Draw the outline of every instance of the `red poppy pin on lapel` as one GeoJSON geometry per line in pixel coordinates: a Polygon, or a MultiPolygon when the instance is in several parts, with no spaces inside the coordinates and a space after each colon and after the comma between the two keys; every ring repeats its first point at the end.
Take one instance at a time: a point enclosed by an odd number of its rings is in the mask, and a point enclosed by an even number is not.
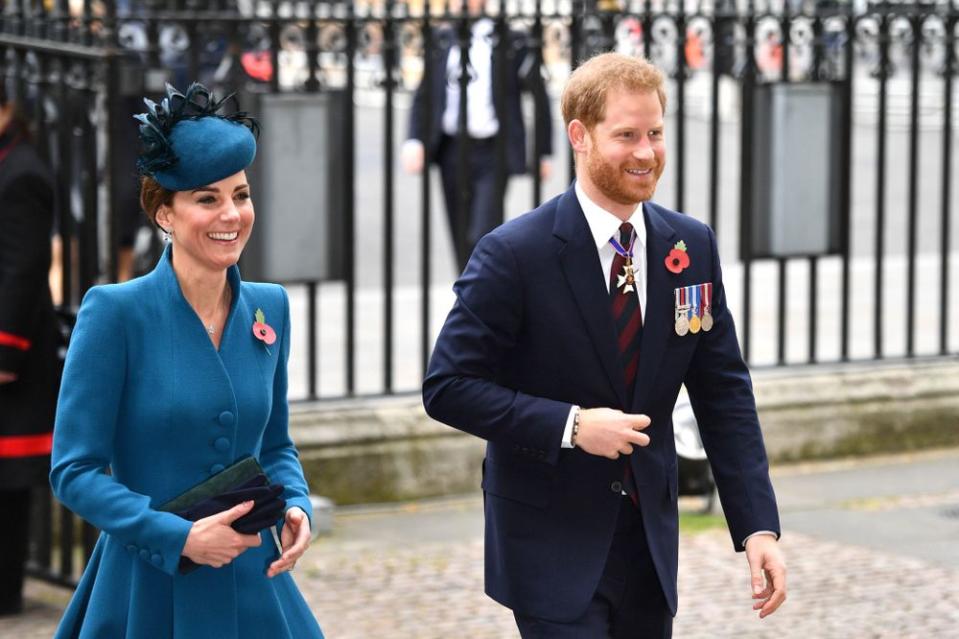
{"type": "Polygon", "coordinates": [[[667,269],[674,274],[678,274],[688,267],[690,263],[686,245],[683,241],[679,241],[674,246],[666,258],[665,263],[667,269]]]}
{"type": "MultiPolygon", "coordinates": [[[[261,309],[257,308],[255,312],[255,321],[252,328],[254,336],[261,341],[267,346],[274,344],[276,340],[276,334],[273,328],[266,323],[265,315],[261,309]]],[[[271,354],[268,347],[267,352],[271,354]]]]}

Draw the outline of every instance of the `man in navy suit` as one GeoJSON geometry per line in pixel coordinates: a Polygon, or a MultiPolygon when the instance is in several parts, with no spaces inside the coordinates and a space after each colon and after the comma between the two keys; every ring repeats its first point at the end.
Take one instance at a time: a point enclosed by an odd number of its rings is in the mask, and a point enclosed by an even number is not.
{"type": "Polygon", "coordinates": [[[575,70],[563,94],[563,114],[576,162],[576,182],[567,192],[484,236],[455,287],[457,298],[438,339],[423,387],[425,408],[433,418],[488,440],[483,479],[486,523],[486,593],[512,610],[522,637],[577,638],[670,637],[677,606],[677,461],[670,415],[682,383],[687,387],[713,470],[735,551],[746,551],[755,610],[764,618],[786,599],[785,568],[778,544],[779,520],[751,385],[726,302],[715,237],[708,226],[649,201],[665,165],[663,76],[651,63],[617,54],[602,54],[575,70]]]}
{"type": "Polygon", "coordinates": [[[549,177],[552,132],[550,108],[541,69],[523,34],[506,30],[504,42],[500,42],[494,22],[482,14],[485,2],[481,0],[467,0],[467,9],[471,17],[466,71],[468,76],[465,105],[461,105],[463,62],[457,32],[448,28],[439,29],[435,37],[436,45],[428,54],[429,77],[417,89],[411,111],[408,139],[402,151],[404,168],[411,173],[421,172],[427,159],[439,166],[445,201],[458,268],[462,270],[478,239],[503,222],[503,206],[508,176],[527,173],[527,136],[521,105],[521,92],[528,91],[536,103],[536,156],[543,179],[549,177]]]}

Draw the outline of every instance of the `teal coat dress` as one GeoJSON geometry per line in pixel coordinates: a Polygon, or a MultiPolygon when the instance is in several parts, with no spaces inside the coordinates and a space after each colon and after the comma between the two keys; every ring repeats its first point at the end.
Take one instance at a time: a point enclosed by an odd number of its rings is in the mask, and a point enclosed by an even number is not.
{"type": "Polygon", "coordinates": [[[284,484],[287,507],[297,506],[311,514],[308,491],[296,450],[288,434],[287,361],[290,348],[289,300],[281,286],[242,282],[236,265],[227,271],[233,299],[218,351],[179,288],[168,247],[153,273],[126,283],[92,287],[83,300],[66,360],[54,433],[51,480],[55,496],[66,506],[103,531],[55,638],[139,639],[322,638],[322,632],[289,573],[268,579],[264,572],[278,554],[267,532],[261,533],[263,542],[220,569],[204,566],[186,575],[176,569],[192,522],[154,508],[247,455],[256,456],[273,482],[284,484]],[[270,346],[255,338],[252,330],[256,309],[262,309],[278,340],[270,346]]]}

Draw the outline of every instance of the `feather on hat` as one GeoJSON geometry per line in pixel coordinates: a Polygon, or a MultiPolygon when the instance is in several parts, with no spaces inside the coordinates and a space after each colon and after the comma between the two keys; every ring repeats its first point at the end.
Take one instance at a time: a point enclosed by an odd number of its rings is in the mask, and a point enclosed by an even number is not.
{"type": "Polygon", "coordinates": [[[184,94],[167,83],[165,97],[158,103],[145,98],[146,112],[133,116],[139,123],[139,133],[143,148],[137,162],[138,173],[154,178],[165,189],[173,191],[188,190],[213,183],[241,171],[252,163],[256,152],[256,138],[259,133],[258,123],[246,113],[238,110],[229,114],[219,113],[225,104],[231,100],[238,106],[233,93],[218,101],[205,86],[193,82],[184,94]]]}

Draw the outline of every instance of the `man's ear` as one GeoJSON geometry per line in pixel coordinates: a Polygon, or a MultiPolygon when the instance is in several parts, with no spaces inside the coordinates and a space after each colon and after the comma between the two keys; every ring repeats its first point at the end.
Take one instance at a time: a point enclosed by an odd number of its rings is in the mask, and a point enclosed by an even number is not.
{"type": "Polygon", "coordinates": [[[584,124],[579,119],[574,119],[569,124],[567,128],[568,139],[574,152],[585,154],[588,150],[588,132],[584,124]]]}

